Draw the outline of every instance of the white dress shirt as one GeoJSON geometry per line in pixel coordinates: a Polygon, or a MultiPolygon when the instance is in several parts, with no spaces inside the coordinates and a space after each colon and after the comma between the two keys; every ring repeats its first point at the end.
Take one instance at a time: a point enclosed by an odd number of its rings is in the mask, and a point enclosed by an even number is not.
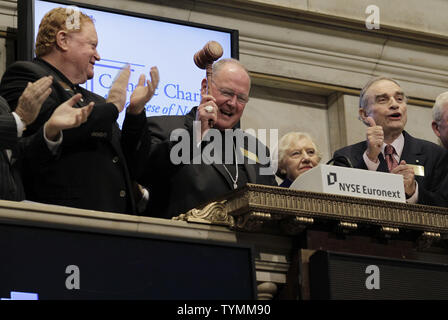
{"type": "MultiPolygon", "coordinates": [[[[47,138],[45,134],[45,128],[46,124],[45,123],[44,130],[44,138],[47,145],[52,154],[56,154],[57,150],[59,146],[62,142],[62,131],[59,138],[57,141],[52,141],[47,138]]],[[[17,138],[21,138],[26,127],[25,125],[18,115],[14,112],[12,112],[12,114],[16,122],[17,128],[17,138]]],[[[13,152],[9,149],[5,149],[6,153],[8,157],[9,161],[11,161],[12,153],[13,152]]]]}

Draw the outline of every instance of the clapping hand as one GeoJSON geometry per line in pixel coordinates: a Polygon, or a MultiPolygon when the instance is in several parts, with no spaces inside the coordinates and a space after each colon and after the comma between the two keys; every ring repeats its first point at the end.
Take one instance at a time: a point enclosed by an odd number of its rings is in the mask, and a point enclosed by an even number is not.
{"type": "Polygon", "coordinates": [[[125,105],[127,94],[127,89],[130,76],[130,66],[126,65],[120,72],[117,77],[114,81],[108,95],[106,102],[115,104],[119,113],[123,110],[125,105]]]}
{"type": "Polygon", "coordinates": [[[90,102],[87,106],[80,108],[73,108],[74,105],[79,102],[81,98],[81,94],[76,94],[57,108],[55,110],[47,122],[45,126],[45,136],[50,140],[56,141],[59,135],[62,130],[68,129],[80,126],[82,123],[86,122],[88,117],[93,109],[94,103],[90,102]]]}
{"type": "Polygon", "coordinates": [[[29,83],[23,92],[19,99],[15,112],[22,120],[26,125],[28,125],[35,121],[41,109],[43,102],[47,99],[51,92],[51,85],[53,80],[52,76],[46,76],[41,78],[33,83],[29,83]]]}
{"type": "Polygon", "coordinates": [[[157,67],[151,67],[150,73],[151,81],[148,79],[147,81],[144,74],[140,75],[138,83],[132,94],[130,98],[130,103],[126,111],[132,114],[140,114],[143,110],[147,102],[151,99],[154,94],[159,82],[159,73],[157,67]],[[146,87],[145,84],[145,80],[146,80],[146,87]]]}

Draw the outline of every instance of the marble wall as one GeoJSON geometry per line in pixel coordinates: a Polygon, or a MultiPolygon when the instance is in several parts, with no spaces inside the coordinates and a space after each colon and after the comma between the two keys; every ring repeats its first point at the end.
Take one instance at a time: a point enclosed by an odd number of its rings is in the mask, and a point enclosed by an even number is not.
{"type": "Polygon", "coordinates": [[[399,1],[381,0],[334,0],[330,1],[326,0],[241,0],[235,2],[245,3],[249,2],[279,10],[301,13],[305,12],[310,14],[319,15],[323,18],[330,19],[334,17],[338,18],[339,20],[364,22],[371,12],[366,13],[366,9],[373,4],[380,9],[380,21],[382,25],[408,30],[417,33],[426,33],[446,37],[446,31],[448,28],[448,22],[446,19],[446,12],[448,9],[448,2],[444,0],[432,0],[428,1],[412,0],[399,1]]]}

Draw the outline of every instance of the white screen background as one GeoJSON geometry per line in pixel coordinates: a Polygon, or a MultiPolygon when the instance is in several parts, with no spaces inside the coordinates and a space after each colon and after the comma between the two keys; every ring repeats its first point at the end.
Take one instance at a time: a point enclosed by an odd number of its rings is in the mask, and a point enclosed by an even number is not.
{"type": "MultiPolygon", "coordinates": [[[[95,64],[95,74],[94,78],[86,82],[83,87],[105,97],[107,96],[110,86],[121,68],[128,63],[131,65],[131,71],[126,106],[129,102],[129,97],[138,81],[140,74],[144,74],[148,79],[150,67],[155,66],[159,67],[160,81],[156,94],[146,105],[146,116],[175,115],[181,115],[187,113],[200,102],[200,84],[205,75],[205,70],[199,69],[193,61],[193,55],[209,41],[213,40],[219,42],[223,48],[223,58],[231,58],[231,34],[226,32],[212,30],[114,13],[95,10],[79,7],[80,11],[88,15],[94,19],[99,41],[97,49],[102,59],[95,64]]],[[[34,28],[36,37],[40,22],[45,14],[53,8],[68,6],[61,4],[35,0],[35,24],[34,28]]],[[[121,128],[125,113],[123,110],[117,120],[121,128]]]]}

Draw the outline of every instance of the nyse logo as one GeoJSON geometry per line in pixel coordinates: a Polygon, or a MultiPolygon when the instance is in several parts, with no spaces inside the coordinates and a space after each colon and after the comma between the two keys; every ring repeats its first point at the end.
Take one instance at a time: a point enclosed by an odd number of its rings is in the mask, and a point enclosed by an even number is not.
{"type": "Polygon", "coordinates": [[[337,178],[336,173],[334,173],[330,172],[327,176],[327,183],[329,186],[335,184],[337,182],[337,178]]]}

